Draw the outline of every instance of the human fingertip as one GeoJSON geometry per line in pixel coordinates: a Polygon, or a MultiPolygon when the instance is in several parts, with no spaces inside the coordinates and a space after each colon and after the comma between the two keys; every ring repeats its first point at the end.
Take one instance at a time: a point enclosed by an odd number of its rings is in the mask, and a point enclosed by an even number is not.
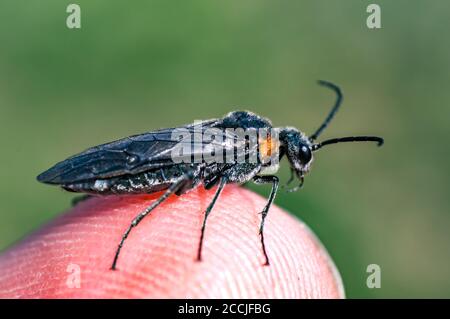
{"type": "Polygon", "coordinates": [[[198,248],[201,227],[205,210],[214,195],[214,190],[206,191],[200,187],[180,197],[172,196],[133,229],[124,245],[117,265],[111,266],[118,244],[125,230],[136,215],[157,199],[160,194],[137,196],[118,196],[90,199],[78,205],[0,256],[0,297],[56,298],[278,298],[339,298],[344,296],[339,274],[325,249],[307,227],[297,219],[275,206],[271,208],[264,231],[267,253],[270,259],[265,261],[259,234],[260,212],[267,200],[241,187],[231,186],[225,189],[209,217],[205,232],[204,244],[199,255],[198,248]],[[75,289],[66,283],[75,278],[80,280],[75,289]],[[75,265],[78,273],[68,272],[68,265],[75,265]]]}

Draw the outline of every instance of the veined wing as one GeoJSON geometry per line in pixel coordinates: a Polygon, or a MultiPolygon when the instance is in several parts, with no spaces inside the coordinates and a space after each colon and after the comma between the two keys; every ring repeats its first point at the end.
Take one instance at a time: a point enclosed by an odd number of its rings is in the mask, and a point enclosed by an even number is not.
{"type": "MultiPolygon", "coordinates": [[[[90,148],[57,164],[37,177],[38,181],[51,184],[65,184],[94,179],[100,179],[129,174],[136,174],[143,171],[175,165],[173,158],[173,149],[181,143],[192,143],[193,138],[180,140],[173,137],[182,132],[193,134],[203,133],[208,129],[216,127],[221,120],[210,120],[182,127],[165,129],[132,136],[90,148]]],[[[229,131],[225,131],[225,142],[219,142],[215,139],[201,143],[221,147],[226,151],[231,147],[239,146],[239,144],[245,143],[245,139],[229,131]],[[229,143],[230,139],[235,143],[229,143]]],[[[192,156],[201,155],[205,148],[197,148],[193,147],[192,156]]]]}

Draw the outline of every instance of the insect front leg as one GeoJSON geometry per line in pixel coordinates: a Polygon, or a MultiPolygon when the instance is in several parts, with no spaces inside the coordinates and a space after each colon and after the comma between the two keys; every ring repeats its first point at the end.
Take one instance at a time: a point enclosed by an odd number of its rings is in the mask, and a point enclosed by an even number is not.
{"type": "Polygon", "coordinates": [[[114,259],[111,268],[111,269],[115,271],[118,258],[123,245],[128,236],[132,229],[138,225],[142,219],[148,215],[149,213],[163,202],[171,195],[173,194],[185,184],[188,181],[192,178],[191,174],[185,174],[168,188],[165,193],[154,202],[142,212],[135,217],[123,235],[121,240],[116,251],[114,259]]]}
{"type": "Polygon", "coordinates": [[[290,185],[290,184],[294,179],[294,175],[295,173],[293,168],[291,168],[290,171],[290,177],[286,183],[286,184],[281,186],[281,188],[284,188],[290,185]]]}
{"type": "Polygon", "coordinates": [[[265,259],[265,265],[269,265],[269,259],[266,250],[263,231],[264,227],[265,219],[272,204],[275,198],[278,189],[279,183],[279,178],[276,176],[257,176],[252,180],[257,184],[266,184],[271,183],[272,187],[270,195],[268,201],[266,205],[263,209],[261,213],[262,217],[259,231],[261,238],[261,243],[263,252],[265,259]]]}

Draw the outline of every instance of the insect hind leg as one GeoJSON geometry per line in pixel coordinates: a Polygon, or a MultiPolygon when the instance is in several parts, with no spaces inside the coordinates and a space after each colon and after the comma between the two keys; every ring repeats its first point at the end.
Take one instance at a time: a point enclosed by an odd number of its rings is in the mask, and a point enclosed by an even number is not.
{"type": "Polygon", "coordinates": [[[93,197],[92,195],[84,194],[79,196],[74,197],[71,201],[71,206],[74,207],[80,203],[85,201],[93,197]]]}
{"type": "Polygon", "coordinates": [[[144,218],[152,211],[163,202],[171,195],[173,194],[185,184],[192,176],[189,173],[184,175],[171,185],[161,197],[160,197],[143,211],[136,216],[128,227],[124,233],[116,251],[112,265],[110,270],[116,270],[117,261],[121,250],[124,244],[124,243],[132,229],[138,225],[142,220],[144,218]]]}
{"type": "Polygon", "coordinates": [[[257,176],[252,180],[257,184],[266,184],[271,183],[272,187],[270,195],[268,201],[266,205],[263,209],[261,213],[262,217],[260,225],[259,234],[260,232],[262,250],[265,258],[265,265],[269,265],[269,259],[266,250],[264,238],[264,227],[265,219],[278,191],[279,182],[279,178],[276,176],[257,176]]]}

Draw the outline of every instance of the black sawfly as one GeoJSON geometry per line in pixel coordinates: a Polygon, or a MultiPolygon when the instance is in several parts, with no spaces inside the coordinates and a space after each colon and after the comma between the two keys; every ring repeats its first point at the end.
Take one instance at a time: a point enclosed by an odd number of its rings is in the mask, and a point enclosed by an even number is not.
{"type": "MultiPolygon", "coordinates": [[[[261,161],[261,149],[280,159],[286,155],[291,168],[291,177],[288,184],[294,179],[294,174],[301,183],[289,191],[296,191],[302,187],[305,174],[309,171],[313,158],[313,153],[327,145],[345,142],[355,142],[370,141],[377,142],[380,147],[383,143],[383,139],[375,136],[353,136],[329,139],[321,142],[316,141],[338,110],[342,101],[342,94],[340,88],[329,82],[319,80],[319,84],[331,89],[338,95],[335,103],[322,125],[310,137],[293,127],[273,128],[270,120],[247,111],[234,111],[219,119],[213,119],[176,128],[163,129],[129,137],[90,148],[57,164],[37,177],[37,181],[61,186],[65,190],[93,195],[134,194],[164,192],[158,199],[133,219],[124,233],[116,251],[111,268],[116,269],[117,261],[124,243],[130,232],[145,217],[172,194],[181,195],[202,183],[206,190],[218,185],[213,199],[205,211],[197,253],[197,261],[201,260],[202,247],[207,217],[211,212],[225,185],[229,183],[237,183],[241,184],[251,181],[257,184],[271,184],[272,188],[266,205],[262,210],[259,231],[262,250],[265,260],[265,266],[270,264],[264,241],[264,223],[279,187],[279,178],[273,174],[279,169],[273,163],[261,161]],[[203,160],[195,162],[179,162],[174,160],[172,151],[179,145],[180,139],[173,139],[174,130],[181,129],[193,133],[213,128],[218,129],[266,129],[277,134],[277,140],[273,139],[271,133],[257,136],[256,147],[247,147],[245,152],[247,156],[257,154],[255,162],[239,162],[235,160],[220,163],[203,160]]],[[[219,146],[225,151],[235,150],[237,145],[248,145],[248,138],[225,131],[235,143],[211,141],[215,147],[219,146]]],[[[202,155],[208,143],[202,142],[202,147],[194,147],[193,155],[202,155]]]]}

